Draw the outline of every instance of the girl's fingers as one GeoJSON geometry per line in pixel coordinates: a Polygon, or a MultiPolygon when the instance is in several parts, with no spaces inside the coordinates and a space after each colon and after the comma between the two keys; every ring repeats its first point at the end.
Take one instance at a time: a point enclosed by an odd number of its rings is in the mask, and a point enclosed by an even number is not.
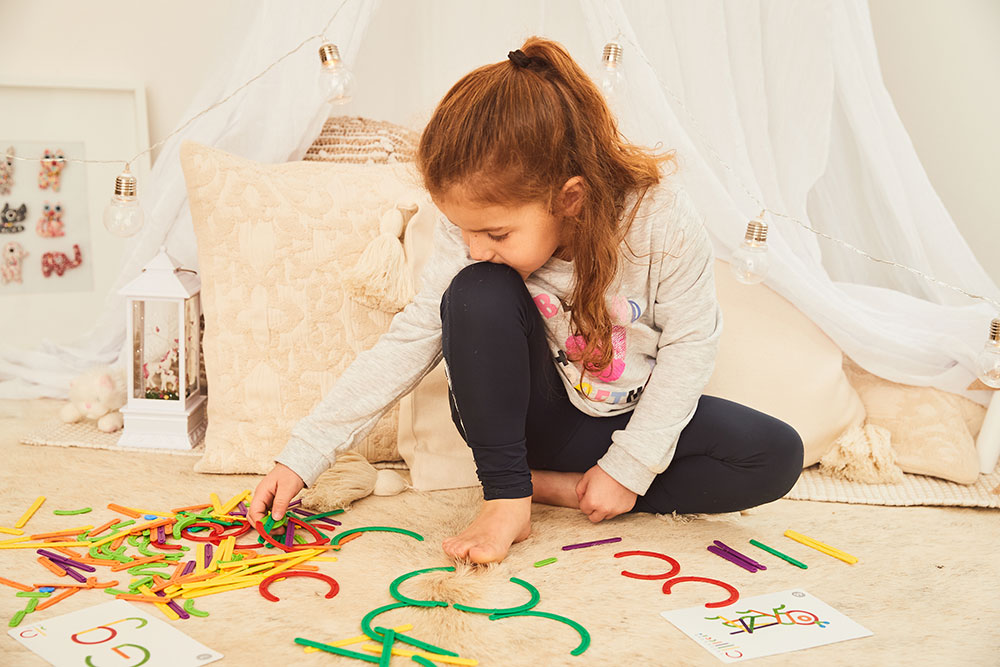
{"type": "Polygon", "coordinates": [[[252,499],[249,512],[251,520],[255,523],[263,518],[267,511],[270,504],[274,497],[274,492],[273,487],[267,486],[262,482],[257,488],[252,499]]]}

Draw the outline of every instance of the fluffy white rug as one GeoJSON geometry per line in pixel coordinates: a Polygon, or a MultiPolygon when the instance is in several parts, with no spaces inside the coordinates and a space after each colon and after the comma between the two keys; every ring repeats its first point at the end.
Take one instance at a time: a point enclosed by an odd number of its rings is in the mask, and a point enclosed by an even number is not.
{"type": "MultiPolygon", "coordinates": [[[[659,611],[703,604],[718,597],[719,589],[698,583],[679,585],[666,596],[658,583],[621,577],[620,570],[655,571],[657,565],[611,557],[619,550],[638,549],[666,552],[681,563],[681,574],[719,578],[737,587],[744,597],[801,587],[874,632],[871,637],[758,660],[760,665],[955,664],[995,664],[1000,651],[1000,580],[996,575],[995,555],[1000,533],[1000,511],[987,509],[873,506],[782,500],[741,515],[677,519],[638,514],[595,525],[577,511],[534,505],[533,536],[513,548],[506,562],[493,567],[430,573],[407,581],[400,590],[408,596],[488,607],[512,606],[527,600],[527,591],[509,581],[514,576],[536,585],[542,597],[536,609],[570,617],[587,628],[593,643],[581,657],[569,655],[580,639],[573,629],[545,618],[517,618],[498,621],[452,608],[398,609],[378,618],[380,624],[413,623],[412,635],[478,660],[481,665],[579,665],[664,664],[713,665],[719,662],[659,616],[659,611]],[[808,563],[803,571],[759,551],[753,555],[769,568],[753,575],[705,551],[715,538],[738,548],[754,537],[808,563]],[[858,564],[848,565],[781,537],[789,527],[858,556],[858,564]],[[564,552],[562,544],[621,536],[622,543],[564,552]],[[558,562],[536,569],[533,562],[555,555],[558,562]]],[[[304,651],[292,641],[299,636],[326,642],[359,634],[361,618],[372,609],[393,602],[388,587],[394,578],[417,569],[449,565],[439,542],[463,527],[478,509],[478,491],[464,490],[366,498],[341,517],[345,528],[380,525],[407,528],[425,536],[422,542],[400,534],[370,533],[345,545],[335,563],[319,563],[341,586],[338,596],[327,601],[323,583],[307,579],[281,581],[272,588],[282,601],[267,602],[252,588],[198,599],[210,616],[175,622],[176,627],[227,656],[220,664],[361,664],[348,659],[304,651]]],[[[19,445],[17,439],[54,411],[55,401],[0,402],[0,525],[11,526],[39,494],[49,498],[27,527],[32,532],[107,521],[109,502],[157,510],[205,502],[212,491],[224,498],[256,485],[257,477],[194,474],[190,458],[167,455],[19,445]],[[53,516],[53,508],[94,507],[88,518],[53,516]]],[[[0,576],[31,583],[51,579],[29,552],[3,549],[0,553],[0,576]]],[[[30,623],[109,600],[104,593],[87,590],[25,620],[30,623]]],[[[44,662],[7,637],[0,644],[0,665],[40,665],[44,662]]],[[[0,618],[8,619],[25,604],[11,589],[0,586],[0,618]]],[[[399,656],[393,663],[414,664],[399,656]]]]}

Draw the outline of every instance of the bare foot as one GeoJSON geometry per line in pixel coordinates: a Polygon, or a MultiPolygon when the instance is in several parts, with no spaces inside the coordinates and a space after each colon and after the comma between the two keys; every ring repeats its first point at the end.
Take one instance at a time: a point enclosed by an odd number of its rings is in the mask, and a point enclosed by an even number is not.
{"type": "Polygon", "coordinates": [[[570,472],[563,472],[548,470],[531,470],[533,490],[532,500],[539,503],[579,509],[579,502],[576,492],[576,487],[584,473],[570,472]]]}
{"type": "Polygon", "coordinates": [[[443,541],[442,546],[446,554],[453,558],[470,560],[476,563],[501,562],[507,554],[512,543],[522,541],[530,535],[531,497],[513,499],[498,499],[486,501],[477,518],[460,534],[443,541]]]}

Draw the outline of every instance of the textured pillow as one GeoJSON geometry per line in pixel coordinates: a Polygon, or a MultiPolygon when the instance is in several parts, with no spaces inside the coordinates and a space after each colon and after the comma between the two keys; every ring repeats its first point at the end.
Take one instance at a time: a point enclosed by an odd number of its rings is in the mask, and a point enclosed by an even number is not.
{"type": "Polygon", "coordinates": [[[327,119],[320,134],[314,141],[302,159],[306,161],[324,161],[361,164],[376,163],[412,162],[419,142],[419,135],[411,130],[388,122],[359,117],[335,116],[327,119]]]}
{"type": "Polygon", "coordinates": [[[867,412],[868,424],[884,428],[889,432],[891,445],[895,453],[895,462],[904,472],[937,477],[964,484],[976,483],[979,473],[979,464],[974,439],[983,421],[986,409],[964,397],[930,387],[921,387],[895,383],[865,371],[852,360],[844,357],[844,368],[846,375],[859,394],[867,412]]]}
{"type": "MultiPolygon", "coordinates": [[[[388,327],[390,316],[349,301],[342,292],[342,277],[377,233],[380,216],[401,201],[415,198],[412,164],[345,164],[306,162],[265,165],[191,142],[185,142],[180,153],[198,246],[205,325],[203,347],[207,378],[210,388],[205,454],[195,469],[203,473],[269,472],[296,421],[310,412],[357,353],[371,346],[388,327]]],[[[395,408],[384,416],[358,450],[371,461],[399,459],[395,444],[397,420],[395,408]]]]}

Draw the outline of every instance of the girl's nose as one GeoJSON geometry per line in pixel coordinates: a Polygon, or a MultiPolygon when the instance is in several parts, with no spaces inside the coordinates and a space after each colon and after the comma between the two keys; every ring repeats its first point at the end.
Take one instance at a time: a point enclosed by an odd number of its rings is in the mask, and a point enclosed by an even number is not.
{"type": "Polygon", "coordinates": [[[483,241],[478,239],[476,235],[472,235],[469,241],[470,255],[475,261],[487,261],[491,260],[493,256],[493,252],[488,248],[488,244],[483,241]]]}

